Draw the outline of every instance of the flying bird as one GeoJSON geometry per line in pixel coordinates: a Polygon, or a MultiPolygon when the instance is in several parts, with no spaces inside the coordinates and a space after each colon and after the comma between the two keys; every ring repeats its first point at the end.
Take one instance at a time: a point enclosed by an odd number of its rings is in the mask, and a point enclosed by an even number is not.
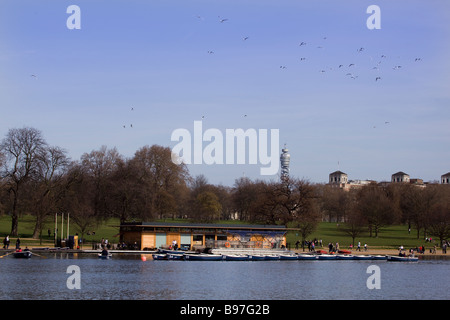
{"type": "Polygon", "coordinates": [[[214,54],[214,51],[208,51],[208,54],[214,54]]]}
{"type": "Polygon", "coordinates": [[[306,45],[306,42],[302,42],[298,45],[301,46],[306,45]]]}
{"type": "Polygon", "coordinates": [[[281,69],[286,69],[286,66],[280,66],[281,69]]]}
{"type": "Polygon", "coordinates": [[[381,77],[376,77],[375,81],[381,80],[381,77]]]}
{"type": "Polygon", "coordinates": [[[303,61],[307,59],[303,57],[299,59],[301,60],[302,61],[303,61]]]}
{"type": "Polygon", "coordinates": [[[249,39],[248,35],[247,37],[244,37],[243,39],[245,42],[248,38],[249,39]]]}
{"type": "Polygon", "coordinates": [[[416,61],[421,61],[421,58],[416,58],[415,61],[418,62],[416,61]]]}
{"type": "Polygon", "coordinates": [[[219,16],[219,22],[222,23],[228,21],[228,19],[227,18],[221,19],[219,15],[218,18],[219,16]]]}
{"type": "Polygon", "coordinates": [[[357,52],[361,52],[365,49],[362,47],[358,49],[357,52]]]}
{"type": "Polygon", "coordinates": [[[354,66],[353,62],[352,64],[349,64],[349,67],[354,66]]]}

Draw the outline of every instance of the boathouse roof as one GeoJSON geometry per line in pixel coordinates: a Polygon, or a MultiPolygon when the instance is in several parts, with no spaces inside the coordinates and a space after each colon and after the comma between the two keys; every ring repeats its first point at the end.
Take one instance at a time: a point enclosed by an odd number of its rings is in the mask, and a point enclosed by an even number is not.
{"type": "Polygon", "coordinates": [[[205,229],[224,229],[233,230],[231,229],[240,230],[281,230],[285,231],[290,229],[283,225],[265,225],[243,224],[220,224],[198,223],[191,223],[169,222],[127,222],[120,225],[122,227],[130,227],[153,228],[165,228],[163,227],[172,228],[182,228],[205,229]]]}

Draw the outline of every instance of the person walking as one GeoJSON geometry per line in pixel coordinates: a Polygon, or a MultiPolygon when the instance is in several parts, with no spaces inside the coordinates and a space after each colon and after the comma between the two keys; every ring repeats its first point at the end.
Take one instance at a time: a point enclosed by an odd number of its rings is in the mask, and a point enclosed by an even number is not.
{"type": "Polygon", "coordinates": [[[5,244],[7,250],[9,248],[10,240],[9,235],[7,235],[5,239],[5,244]]]}
{"type": "Polygon", "coordinates": [[[20,238],[17,238],[16,243],[16,250],[20,249],[20,238]]]}
{"type": "Polygon", "coordinates": [[[356,251],[361,251],[361,244],[362,243],[358,242],[357,249],[356,251]]]}

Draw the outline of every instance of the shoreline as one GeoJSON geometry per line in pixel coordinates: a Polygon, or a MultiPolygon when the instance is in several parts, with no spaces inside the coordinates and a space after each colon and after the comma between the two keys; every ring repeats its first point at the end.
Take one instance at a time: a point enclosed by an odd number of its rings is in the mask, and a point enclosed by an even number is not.
{"type": "MultiPolygon", "coordinates": [[[[344,249],[350,251],[352,255],[390,255],[397,256],[400,250],[396,249],[386,249],[372,248],[374,249],[369,249],[365,251],[364,250],[358,251],[354,249],[350,250],[348,249],[344,249]]],[[[425,253],[419,253],[415,252],[414,254],[419,257],[421,256],[432,257],[436,256],[443,257],[450,257],[450,253],[443,253],[441,248],[437,248],[435,253],[430,253],[429,248],[425,250],[425,253]]],[[[293,249],[295,250],[290,250],[297,253],[309,253],[308,249],[304,251],[301,249],[293,249]]],[[[407,249],[402,251],[408,254],[409,250],[407,249]]]]}
{"type": "MultiPolygon", "coordinates": [[[[33,246],[29,248],[32,252],[34,250],[36,251],[54,253],[98,253],[102,251],[99,249],[73,249],[53,247],[45,247],[33,246]]],[[[345,249],[346,251],[350,251],[352,255],[382,255],[397,256],[399,252],[399,249],[373,248],[372,249],[357,251],[356,249],[350,250],[345,249]]],[[[437,248],[435,253],[430,253],[429,249],[424,251],[426,253],[413,253],[418,257],[425,257],[429,258],[434,257],[439,257],[450,258],[450,254],[443,253],[441,248],[437,248]]],[[[157,252],[157,250],[114,250],[112,249],[107,251],[114,253],[135,254],[151,254],[157,252]]],[[[307,250],[299,249],[286,250],[298,254],[306,254],[313,253],[307,250]]],[[[10,252],[15,251],[15,248],[10,248],[6,249],[0,248],[0,255],[10,252]]],[[[328,252],[328,250],[324,250],[324,248],[320,248],[316,250],[323,250],[328,252]]],[[[405,253],[408,254],[409,250],[404,250],[405,253]]]]}

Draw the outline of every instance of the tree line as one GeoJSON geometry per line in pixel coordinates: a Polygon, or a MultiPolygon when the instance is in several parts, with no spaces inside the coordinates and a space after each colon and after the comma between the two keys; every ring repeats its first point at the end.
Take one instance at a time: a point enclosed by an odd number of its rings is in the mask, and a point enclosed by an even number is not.
{"type": "Polygon", "coordinates": [[[298,229],[304,240],[314,231],[320,221],[335,221],[342,224],[342,229],[354,239],[365,231],[376,237],[382,228],[397,223],[403,223],[416,230],[418,238],[421,232],[442,239],[448,239],[450,232],[450,188],[444,185],[432,184],[423,189],[410,184],[369,185],[348,191],[323,184],[315,184],[303,179],[292,178],[267,181],[238,177],[232,187],[210,184],[204,175],[192,177],[185,165],[172,162],[171,148],[155,145],[142,147],[130,158],[124,157],[114,148],[103,147],[82,155],[79,160],[71,160],[63,148],[48,145],[41,131],[34,128],[10,129],[0,145],[0,213],[11,216],[11,236],[17,236],[19,217],[24,214],[32,214],[35,218],[34,238],[38,238],[44,227],[44,222],[57,213],[69,213],[72,222],[77,225],[82,235],[106,219],[118,218],[120,222],[180,218],[201,222],[212,222],[220,220],[238,219],[245,222],[267,224],[281,224],[298,229]]]}

